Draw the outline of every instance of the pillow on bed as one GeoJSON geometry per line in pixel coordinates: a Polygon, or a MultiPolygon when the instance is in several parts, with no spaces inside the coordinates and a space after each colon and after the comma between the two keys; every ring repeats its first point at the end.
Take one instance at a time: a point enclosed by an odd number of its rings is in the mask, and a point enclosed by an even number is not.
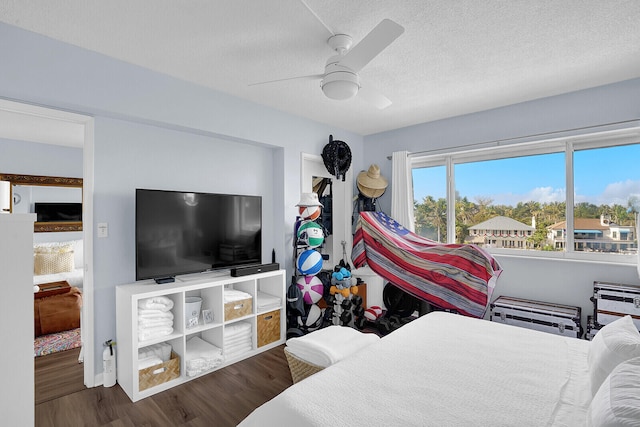
{"type": "Polygon", "coordinates": [[[83,258],[83,240],[81,239],[79,240],[62,241],[50,242],[40,242],[34,244],[34,251],[44,248],[50,248],[64,246],[72,245],[74,253],[74,267],[79,268],[84,265],[83,258]]]}
{"type": "Polygon", "coordinates": [[[67,246],[41,247],[34,248],[34,274],[36,275],[53,274],[67,272],[72,272],[74,269],[74,253],[72,244],[67,246]]]}
{"type": "Polygon", "coordinates": [[[592,395],[596,394],[600,386],[617,365],[625,361],[635,357],[640,357],[640,334],[632,320],[631,316],[627,315],[603,327],[595,336],[590,345],[588,356],[588,366],[589,370],[592,395]]]}
{"type": "Polygon", "coordinates": [[[587,415],[587,426],[609,427],[620,426],[633,426],[640,427],[640,356],[619,364],[605,380],[591,402],[587,415]]]}

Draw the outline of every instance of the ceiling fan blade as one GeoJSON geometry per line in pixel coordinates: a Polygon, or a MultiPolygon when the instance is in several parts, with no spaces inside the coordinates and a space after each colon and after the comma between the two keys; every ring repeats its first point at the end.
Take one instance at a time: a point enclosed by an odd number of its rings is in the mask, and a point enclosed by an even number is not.
{"type": "Polygon", "coordinates": [[[304,0],[300,0],[301,2],[310,12],[324,27],[332,36],[336,34],[334,32],[319,16],[304,0]]]}
{"type": "Polygon", "coordinates": [[[360,88],[357,96],[362,98],[366,102],[373,105],[379,109],[384,109],[388,107],[392,104],[392,101],[372,87],[367,85],[360,88]]]}
{"type": "Polygon", "coordinates": [[[324,76],[321,74],[317,74],[315,75],[310,75],[293,77],[278,79],[274,80],[251,83],[247,86],[253,86],[274,83],[298,79],[313,80],[318,80],[323,78],[324,76]]]}
{"type": "Polygon", "coordinates": [[[340,61],[339,64],[348,68],[357,73],[367,64],[395,40],[404,32],[404,27],[388,19],[384,19],[354,47],[350,49],[340,61]]]}

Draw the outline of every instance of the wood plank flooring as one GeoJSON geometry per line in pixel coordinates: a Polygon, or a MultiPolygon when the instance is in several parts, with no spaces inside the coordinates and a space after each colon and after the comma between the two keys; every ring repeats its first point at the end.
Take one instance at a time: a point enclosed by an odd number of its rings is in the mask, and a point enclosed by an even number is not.
{"type": "Polygon", "coordinates": [[[235,426],[254,409],[277,395],[292,384],[292,380],[282,345],[230,366],[137,402],[133,404],[118,384],[112,388],[97,387],[84,390],[36,404],[35,411],[36,427],[81,426],[116,426],[121,427],[148,426],[152,427],[177,426],[235,426]]]}
{"type": "Polygon", "coordinates": [[[85,389],[84,382],[84,369],[83,364],[77,362],[80,352],[80,348],[69,350],[34,358],[35,385],[35,401],[36,405],[40,403],[70,394],[85,389]]]}

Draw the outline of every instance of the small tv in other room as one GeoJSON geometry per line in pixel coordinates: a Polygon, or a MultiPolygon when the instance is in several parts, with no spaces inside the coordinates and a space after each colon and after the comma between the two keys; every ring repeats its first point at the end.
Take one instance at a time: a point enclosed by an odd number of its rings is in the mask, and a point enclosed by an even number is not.
{"type": "Polygon", "coordinates": [[[50,202],[35,202],[35,212],[37,216],[36,222],[78,222],[82,221],[82,203],[70,203],[62,202],[64,203],[50,202]]]}

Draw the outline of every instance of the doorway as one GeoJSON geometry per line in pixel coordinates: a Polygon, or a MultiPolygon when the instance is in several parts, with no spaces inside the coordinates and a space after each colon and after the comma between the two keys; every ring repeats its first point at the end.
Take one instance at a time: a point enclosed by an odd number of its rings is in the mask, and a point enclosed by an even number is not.
{"type": "MultiPolygon", "coordinates": [[[[84,267],[81,337],[82,343],[83,379],[85,387],[91,387],[95,385],[93,321],[93,282],[92,265],[93,243],[92,229],[93,219],[93,128],[93,118],[84,115],[18,102],[0,99],[0,138],[17,143],[24,142],[69,146],[75,144],[83,150],[83,165],[82,169],[83,181],[83,230],[82,234],[84,267]]],[[[17,159],[3,172],[32,173],[31,171],[10,169],[21,167],[17,159]]]]}

